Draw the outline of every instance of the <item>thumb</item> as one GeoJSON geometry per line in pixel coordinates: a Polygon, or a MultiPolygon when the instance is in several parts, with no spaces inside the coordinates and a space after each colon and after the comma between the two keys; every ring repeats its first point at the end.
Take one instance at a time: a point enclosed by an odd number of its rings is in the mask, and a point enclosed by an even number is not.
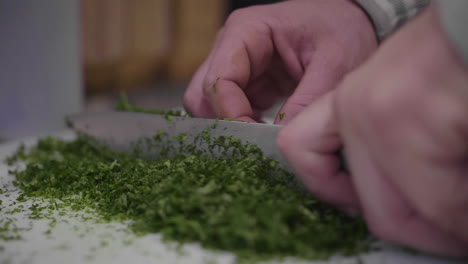
{"type": "Polygon", "coordinates": [[[324,52],[324,50],[318,50],[315,57],[314,55],[310,64],[308,65],[302,78],[294,92],[287,100],[279,112],[274,123],[284,125],[290,121],[300,112],[318,98],[320,97],[337,86],[345,72],[339,60],[334,54],[330,55],[330,52],[324,52]]]}
{"type": "Polygon", "coordinates": [[[331,91],[306,108],[281,130],[278,139],[278,145],[282,153],[308,189],[321,199],[355,213],[359,212],[359,202],[349,175],[342,171],[342,165],[337,154],[342,146],[338,131],[338,126],[334,106],[335,91],[331,91]]]}

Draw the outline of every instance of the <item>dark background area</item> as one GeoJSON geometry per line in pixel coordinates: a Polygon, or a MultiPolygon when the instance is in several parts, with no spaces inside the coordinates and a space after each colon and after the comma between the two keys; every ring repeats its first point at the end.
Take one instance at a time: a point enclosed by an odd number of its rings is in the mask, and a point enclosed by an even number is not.
{"type": "Polygon", "coordinates": [[[268,4],[282,1],[280,0],[231,0],[230,7],[231,11],[236,9],[245,7],[253,5],[268,4]]]}

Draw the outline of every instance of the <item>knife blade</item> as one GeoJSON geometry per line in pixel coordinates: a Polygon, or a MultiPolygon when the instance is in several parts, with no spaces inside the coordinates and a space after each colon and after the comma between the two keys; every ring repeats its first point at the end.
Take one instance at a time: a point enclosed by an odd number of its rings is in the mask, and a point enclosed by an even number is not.
{"type": "Polygon", "coordinates": [[[208,119],[189,117],[179,117],[173,116],[170,121],[163,115],[129,112],[110,111],[99,113],[87,113],[72,115],[67,118],[67,125],[79,133],[89,136],[113,150],[121,151],[130,150],[135,142],[142,138],[153,137],[161,130],[165,132],[170,136],[175,136],[185,132],[189,139],[193,138],[204,130],[212,128],[210,132],[213,137],[223,136],[232,136],[238,138],[244,143],[249,143],[257,145],[263,152],[267,156],[276,160],[287,170],[292,171],[285,159],[281,154],[276,143],[276,139],[282,126],[277,125],[208,119]],[[216,124],[215,128],[211,127],[216,124]]]}

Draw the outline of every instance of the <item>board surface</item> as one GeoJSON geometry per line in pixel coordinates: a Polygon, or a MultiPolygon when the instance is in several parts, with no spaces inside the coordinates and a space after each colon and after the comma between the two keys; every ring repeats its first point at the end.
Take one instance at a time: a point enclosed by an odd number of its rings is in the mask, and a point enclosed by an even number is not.
{"type": "MultiPolygon", "coordinates": [[[[8,172],[8,167],[4,162],[5,158],[13,154],[18,147],[23,143],[27,146],[35,145],[38,138],[33,137],[17,141],[8,142],[0,145],[0,188],[9,190],[0,195],[0,229],[6,221],[12,221],[19,229],[18,234],[22,238],[8,241],[0,239],[0,264],[27,263],[39,264],[70,263],[142,263],[219,264],[235,263],[235,258],[232,254],[208,251],[201,248],[196,244],[187,245],[180,248],[162,241],[160,236],[156,234],[137,237],[129,232],[125,224],[121,223],[96,223],[92,221],[82,221],[86,214],[75,213],[54,217],[58,220],[53,228],[50,228],[50,219],[32,220],[28,214],[28,210],[12,214],[6,213],[19,206],[13,203],[20,192],[11,184],[14,179],[8,172]]],[[[383,251],[366,254],[356,257],[342,258],[338,257],[325,261],[310,262],[293,260],[287,260],[286,263],[344,264],[365,263],[406,264],[457,264],[466,262],[445,259],[441,259],[425,255],[415,255],[385,244],[383,251]]],[[[76,135],[70,131],[63,131],[53,135],[66,139],[73,139],[76,135]]],[[[31,205],[35,201],[27,201],[26,204],[31,205]]],[[[273,261],[267,263],[279,263],[273,261]]]]}

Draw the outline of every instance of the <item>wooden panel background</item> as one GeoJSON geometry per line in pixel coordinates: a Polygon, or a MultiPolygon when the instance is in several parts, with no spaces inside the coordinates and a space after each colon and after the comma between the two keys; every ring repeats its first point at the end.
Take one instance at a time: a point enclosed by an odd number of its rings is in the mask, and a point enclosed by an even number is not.
{"type": "Polygon", "coordinates": [[[83,58],[85,85],[88,92],[99,92],[103,91],[128,89],[141,87],[161,79],[173,81],[183,81],[188,80],[207,55],[211,48],[212,42],[225,17],[227,3],[223,0],[82,0],[82,22],[83,58]]]}

